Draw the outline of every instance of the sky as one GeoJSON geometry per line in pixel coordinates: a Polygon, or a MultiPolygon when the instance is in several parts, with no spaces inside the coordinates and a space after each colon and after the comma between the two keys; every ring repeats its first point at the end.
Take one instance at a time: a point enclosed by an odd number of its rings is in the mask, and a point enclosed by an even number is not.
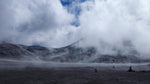
{"type": "Polygon", "coordinates": [[[77,41],[80,41],[79,46],[82,47],[96,47],[100,53],[105,54],[115,54],[117,50],[121,50],[125,54],[127,54],[134,50],[138,51],[142,56],[148,57],[150,53],[150,38],[149,40],[150,34],[150,0],[0,0],[0,42],[4,41],[14,43],[28,45],[40,45],[45,46],[51,48],[56,47],[60,47],[68,45],[77,41]]]}

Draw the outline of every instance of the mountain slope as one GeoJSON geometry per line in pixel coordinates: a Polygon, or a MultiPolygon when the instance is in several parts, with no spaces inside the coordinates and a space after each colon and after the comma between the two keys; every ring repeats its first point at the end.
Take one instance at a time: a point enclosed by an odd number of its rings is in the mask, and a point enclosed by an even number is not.
{"type": "Polygon", "coordinates": [[[7,43],[1,43],[0,46],[0,58],[12,58],[16,59],[25,58],[31,58],[35,59],[36,58],[46,61],[63,62],[79,62],[102,63],[133,63],[146,62],[150,62],[150,60],[148,59],[141,59],[139,58],[135,55],[119,55],[119,54],[115,56],[113,55],[106,55],[98,54],[96,48],[93,47],[83,48],[78,47],[73,44],[65,47],[59,48],[48,49],[48,48],[40,46],[35,45],[31,46],[19,45],[7,43]]]}
{"type": "Polygon", "coordinates": [[[20,46],[18,45],[13,44],[9,43],[1,43],[0,46],[0,57],[3,58],[18,58],[16,59],[28,56],[33,56],[33,54],[28,51],[20,46]]]}

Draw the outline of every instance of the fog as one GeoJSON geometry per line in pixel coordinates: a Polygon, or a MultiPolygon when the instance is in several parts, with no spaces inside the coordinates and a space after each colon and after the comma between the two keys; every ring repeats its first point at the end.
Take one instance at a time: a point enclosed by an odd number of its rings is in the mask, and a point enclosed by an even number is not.
{"type": "Polygon", "coordinates": [[[77,0],[70,6],[63,6],[60,0],[21,0],[0,0],[0,41],[5,41],[13,43],[28,45],[40,45],[45,46],[50,48],[66,46],[77,41],[79,41],[78,47],[96,47],[98,53],[116,55],[119,51],[122,54],[130,54],[133,50],[141,54],[138,56],[149,58],[150,42],[150,29],[149,31],[150,23],[150,0],[87,0],[83,2],[80,2],[77,0]],[[75,11],[77,6],[81,10],[78,15],[75,11]],[[78,22],[79,24],[78,26],[71,24],[78,22]]]}
{"type": "Polygon", "coordinates": [[[61,69],[61,71],[64,67],[64,69],[69,68],[67,69],[71,68],[70,69],[76,68],[80,69],[82,68],[83,70],[83,68],[87,69],[94,70],[95,68],[101,71],[105,70],[109,70],[107,71],[112,70],[127,71],[131,65],[133,69],[137,71],[149,71],[150,69],[150,64],[148,63],[65,63],[53,62],[49,62],[38,60],[34,60],[30,61],[26,60],[20,60],[4,59],[0,59],[0,69],[17,70],[15,69],[20,70],[25,69],[27,70],[31,68],[32,70],[32,68],[39,69],[59,69],[57,70],[61,69]]]}

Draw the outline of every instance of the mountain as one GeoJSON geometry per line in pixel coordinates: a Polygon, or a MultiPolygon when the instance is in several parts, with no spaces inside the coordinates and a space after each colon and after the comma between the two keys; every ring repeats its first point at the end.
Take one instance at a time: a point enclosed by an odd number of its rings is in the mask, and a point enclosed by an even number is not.
{"type": "Polygon", "coordinates": [[[93,47],[83,48],[75,46],[75,44],[72,44],[68,46],[60,48],[56,48],[48,49],[48,48],[36,45],[30,46],[20,45],[8,43],[1,43],[0,46],[0,58],[7,58],[22,59],[27,58],[38,59],[36,58],[46,61],[63,62],[82,62],[99,63],[131,63],[148,62],[150,62],[150,60],[146,59],[141,59],[136,56],[132,55],[119,55],[119,54],[115,56],[113,55],[104,55],[98,54],[96,48],[93,47]]]}
{"type": "Polygon", "coordinates": [[[45,56],[50,55],[50,50],[48,48],[36,45],[30,46],[20,45],[20,46],[29,52],[34,54],[36,56],[45,56]]]}
{"type": "Polygon", "coordinates": [[[9,43],[4,43],[6,42],[0,44],[0,57],[3,58],[14,58],[15,60],[15,58],[19,59],[23,57],[27,57],[25,56],[29,57],[27,56],[33,56],[33,54],[25,49],[18,45],[13,44],[9,43]]]}

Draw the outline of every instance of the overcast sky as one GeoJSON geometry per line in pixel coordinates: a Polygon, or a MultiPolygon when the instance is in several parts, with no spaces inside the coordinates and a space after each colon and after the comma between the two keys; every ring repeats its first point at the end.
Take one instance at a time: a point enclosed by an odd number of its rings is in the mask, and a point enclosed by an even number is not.
{"type": "Polygon", "coordinates": [[[101,52],[106,53],[114,53],[113,49],[124,49],[124,42],[130,42],[134,48],[138,51],[143,54],[149,55],[150,45],[150,0],[60,0],[4,0],[0,0],[0,41],[4,41],[21,44],[30,45],[36,44],[45,46],[50,47],[58,47],[65,46],[72,43],[82,39],[82,42],[80,42],[80,46],[94,46],[98,48],[101,52]]]}

